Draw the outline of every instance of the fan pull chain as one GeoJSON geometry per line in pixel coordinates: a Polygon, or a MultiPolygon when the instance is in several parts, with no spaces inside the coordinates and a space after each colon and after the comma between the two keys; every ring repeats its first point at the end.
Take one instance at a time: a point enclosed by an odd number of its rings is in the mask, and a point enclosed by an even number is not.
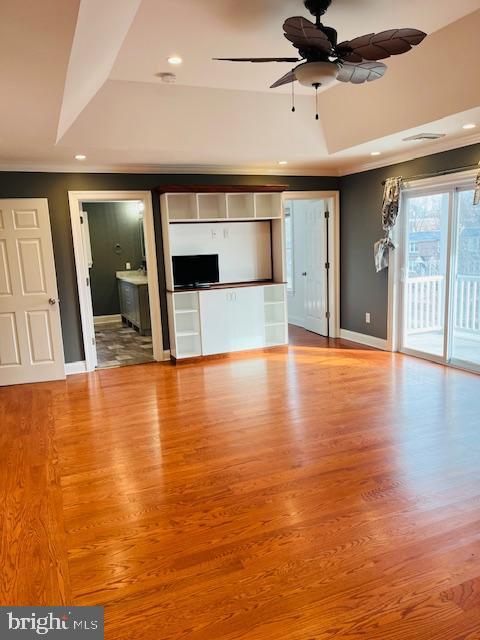
{"type": "MultiPolygon", "coordinates": [[[[296,111],[295,104],[295,81],[294,81],[291,83],[292,87],[292,107],[291,111],[294,112],[296,111]]],[[[293,70],[292,71],[293,73],[293,70]]]]}
{"type": "Polygon", "coordinates": [[[315,89],[315,96],[316,110],[316,114],[315,119],[318,120],[319,120],[318,106],[318,89],[320,85],[319,83],[315,83],[314,85],[315,89]]]}

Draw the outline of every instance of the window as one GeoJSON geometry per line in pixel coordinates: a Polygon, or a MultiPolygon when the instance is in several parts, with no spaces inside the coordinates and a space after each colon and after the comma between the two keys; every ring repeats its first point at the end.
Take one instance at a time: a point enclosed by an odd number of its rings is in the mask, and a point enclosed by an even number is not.
{"type": "Polygon", "coordinates": [[[285,211],[285,229],[286,261],[287,287],[287,292],[293,293],[294,289],[294,282],[293,275],[294,271],[293,264],[293,222],[290,209],[286,208],[285,211]]]}

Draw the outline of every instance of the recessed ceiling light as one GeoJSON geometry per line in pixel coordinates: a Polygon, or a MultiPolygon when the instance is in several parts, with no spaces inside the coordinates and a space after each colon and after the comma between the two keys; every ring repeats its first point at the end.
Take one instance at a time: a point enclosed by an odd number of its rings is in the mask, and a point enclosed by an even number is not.
{"type": "Polygon", "coordinates": [[[476,124],[472,123],[468,123],[468,124],[463,125],[463,129],[468,130],[476,128],[476,124]]]}
{"type": "Polygon", "coordinates": [[[280,161],[277,163],[280,165],[287,165],[288,163],[288,161],[284,160],[280,161]]]}
{"type": "Polygon", "coordinates": [[[75,159],[79,161],[87,160],[86,159],[86,155],[82,154],[77,154],[76,156],[75,154],[75,159]]]}
{"type": "Polygon", "coordinates": [[[373,153],[372,151],[370,155],[373,156],[380,156],[381,154],[381,152],[379,151],[374,151],[373,153]]]}
{"type": "Polygon", "coordinates": [[[179,56],[173,55],[175,56],[171,56],[168,58],[168,62],[173,65],[178,65],[182,64],[183,60],[180,56],[179,56]]]}

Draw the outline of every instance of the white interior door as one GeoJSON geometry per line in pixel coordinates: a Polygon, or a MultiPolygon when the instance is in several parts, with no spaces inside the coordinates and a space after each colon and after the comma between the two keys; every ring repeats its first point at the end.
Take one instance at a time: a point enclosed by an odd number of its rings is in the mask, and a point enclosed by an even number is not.
{"type": "Polygon", "coordinates": [[[328,306],[327,290],[328,272],[325,266],[327,262],[326,205],[326,199],[298,199],[286,202],[290,217],[290,224],[287,228],[291,234],[291,238],[287,238],[287,245],[291,245],[293,249],[287,257],[291,262],[291,279],[288,290],[288,318],[290,323],[323,335],[328,336],[328,320],[327,316],[328,306]]]}
{"type": "Polygon", "coordinates": [[[321,200],[311,203],[306,212],[307,223],[306,244],[306,285],[305,296],[306,318],[305,328],[325,336],[328,335],[327,302],[327,271],[325,267],[326,263],[326,236],[325,201],[321,200]]]}
{"type": "Polygon", "coordinates": [[[61,379],[65,377],[64,359],[56,276],[47,199],[13,199],[0,201],[0,385],[5,385],[61,379]]]}
{"type": "Polygon", "coordinates": [[[306,264],[306,217],[303,208],[294,201],[289,201],[288,216],[286,211],[287,255],[287,261],[288,283],[287,289],[288,305],[288,323],[305,328],[306,318],[305,310],[306,264]]]}

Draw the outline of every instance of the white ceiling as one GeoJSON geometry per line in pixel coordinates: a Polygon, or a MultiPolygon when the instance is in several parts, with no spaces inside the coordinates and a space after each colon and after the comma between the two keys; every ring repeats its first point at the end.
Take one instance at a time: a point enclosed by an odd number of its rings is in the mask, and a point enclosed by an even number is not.
{"type": "Polygon", "coordinates": [[[340,40],[393,27],[417,27],[430,34],[423,44],[407,54],[387,60],[389,69],[384,79],[360,87],[338,83],[320,94],[320,122],[314,121],[314,99],[308,88],[298,92],[296,114],[292,114],[288,87],[272,90],[267,87],[290,68],[287,64],[246,65],[211,61],[211,57],[290,56],[296,52],[282,34],[283,19],[292,15],[308,15],[300,0],[145,0],[44,0],[40,3],[20,0],[3,2],[0,29],[0,59],[10,62],[0,66],[0,81],[4,98],[0,103],[0,166],[4,168],[42,169],[261,172],[336,174],[371,166],[370,151],[382,151],[378,164],[480,141],[480,90],[476,65],[480,55],[480,0],[334,0],[324,22],[338,29],[340,40]],[[447,137],[433,144],[403,143],[402,139],[421,130],[447,133],[447,137]],[[177,75],[176,85],[164,85],[155,74],[173,70],[177,75]],[[182,55],[185,63],[173,69],[166,60],[172,54],[182,55]],[[471,121],[478,123],[478,132],[465,132],[461,125],[471,121]],[[88,159],[80,165],[72,159],[76,153],[85,153],[88,159]],[[290,163],[281,170],[276,161],[285,159],[290,163]]]}

